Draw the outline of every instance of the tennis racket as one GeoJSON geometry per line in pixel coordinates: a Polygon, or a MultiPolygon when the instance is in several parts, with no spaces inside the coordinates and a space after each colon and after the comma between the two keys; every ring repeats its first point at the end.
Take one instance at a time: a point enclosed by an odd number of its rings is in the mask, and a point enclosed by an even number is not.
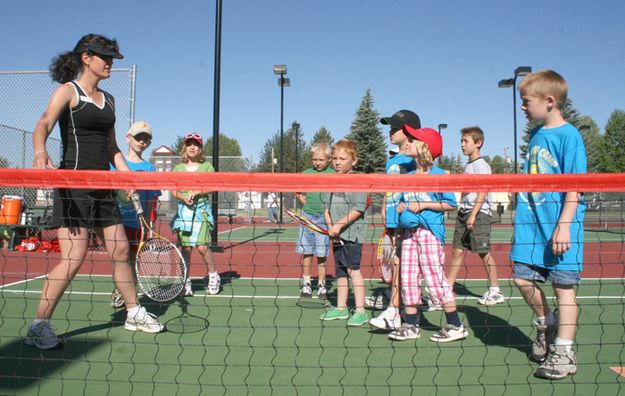
{"type": "Polygon", "coordinates": [[[154,231],[144,216],[138,193],[132,194],[132,200],[141,228],[141,237],[136,256],[135,265],[138,284],[146,295],[154,301],[163,302],[171,300],[179,295],[183,290],[187,276],[187,265],[181,253],[174,244],[154,231]]]}
{"type": "Polygon", "coordinates": [[[392,240],[385,229],[380,238],[378,243],[377,254],[377,258],[378,266],[382,280],[387,284],[392,285],[393,272],[394,248],[392,240]]]}
{"type": "MultiPolygon", "coordinates": [[[[329,236],[329,234],[326,228],[319,225],[308,218],[297,212],[291,209],[284,209],[288,216],[289,216],[300,224],[306,227],[314,232],[329,236]]],[[[339,238],[335,238],[341,243],[339,244],[344,245],[343,240],[339,238]]]]}

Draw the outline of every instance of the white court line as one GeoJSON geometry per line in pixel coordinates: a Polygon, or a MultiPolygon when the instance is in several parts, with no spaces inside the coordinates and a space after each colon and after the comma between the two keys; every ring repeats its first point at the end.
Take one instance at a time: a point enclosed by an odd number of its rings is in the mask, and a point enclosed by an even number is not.
{"type": "MultiPolygon", "coordinates": [[[[219,298],[224,299],[276,299],[301,299],[300,295],[282,295],[278,296],[274,295],[230,295],[226,294],[212,295],[208,295],[204,293],[195,292],[193,297],[206,297],[211,299],[215,299],[219,298]]],[[[577,296],[576,299],[605,299],[609,300],[618,299],[625,300],[625,296],[594,295],[592,296],[577,296]]],[[[90,292],[70,291],[66,291],[65,294],[70,295],[85,295],[106,296],[110,296],[110,292],[90,292]]],[[[32,290],[2,290],[0,294],[9,293],[17,294],[21,293],[26,294],[40,294],[42,291],[32,290]]],[[[482,297],[466,296],[457,296],[455,300],[476,300],[482,297]]],[[[522,300],[522,296],[514,297],[505,297],[506,300],[522,300]]],[[[556,298],[552,296],[547,298],[555,299],[556,298]]],[[[311,299],[303,299],[305,302],[311,299]]]]}
{"type": "Polygon", "coordinates": [[[4,289],[6,287],[12,286],[28,282],[32,280],[37,280],[43,278],[44,278],[48,275],[46,274],[31,278],[19,281],[3,285],[0,285],[0,290],[4,289]]]}

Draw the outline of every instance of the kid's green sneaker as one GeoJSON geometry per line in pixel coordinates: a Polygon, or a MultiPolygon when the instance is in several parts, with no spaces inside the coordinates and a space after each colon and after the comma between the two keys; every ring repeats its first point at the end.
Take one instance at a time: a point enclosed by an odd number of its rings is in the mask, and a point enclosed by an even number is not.
{"type": "Polygon", "coordinates": [[[354,314],[348,319],[347,324],[349,326],[361,326],[368,323],[369,319],[369,315],[365,312],[354,312],[354,314]]]}
{"type": "Polygon", "coordinates": [[[339,320],[348,319],[349,315],[349,311],[348,308],[338,309],[340,308],[332,308],[319,316],[320,320],[328,321],[331,320],[339,320]]]}

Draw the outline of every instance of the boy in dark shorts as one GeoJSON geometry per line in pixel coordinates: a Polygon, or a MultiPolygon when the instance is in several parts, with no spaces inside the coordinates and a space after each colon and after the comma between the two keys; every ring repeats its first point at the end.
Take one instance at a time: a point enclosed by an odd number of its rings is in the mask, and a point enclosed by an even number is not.
{"type": "MultiPolygon", "coordinates": [[[[455,227],[453,243],[453,256],[447,272],[448,281],[453,287],[459,271],[468,250],[479,255],[487,272],[489,281],[489,287],[482,297],[477,300],[479,304],[490,306],[505,302],[504,296],[499,287],[496,265],[495,261],[490,251],[490,240],[493,203],[491,193],[468,193],[464,192],[461,196],[455,227]]],[[[484,133],[479,127],[473,126],[461,129],[461,146],[463,153],[468,156],[469,161],[465,167],[464,174],[491,174],[491,169],[489,165],[481,156],[480,152],[484,142],[484,133]]]]}

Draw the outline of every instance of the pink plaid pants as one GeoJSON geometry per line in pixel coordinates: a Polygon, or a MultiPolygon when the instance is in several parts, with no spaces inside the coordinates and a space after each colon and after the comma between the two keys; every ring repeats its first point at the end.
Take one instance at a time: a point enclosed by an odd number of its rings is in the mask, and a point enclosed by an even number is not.
{"type": "Polygon", "coordinates": [[[401,286],[403,303],[407,306],[419,306],[421,299],[421,283],[424,279],[431,300],[436,305],[443,305],[455,301],[453,291],[444,272],[444,249],[440,241],[428,230],[423,228],[404,229],[402,236],[401,265],[401,286]]]}

